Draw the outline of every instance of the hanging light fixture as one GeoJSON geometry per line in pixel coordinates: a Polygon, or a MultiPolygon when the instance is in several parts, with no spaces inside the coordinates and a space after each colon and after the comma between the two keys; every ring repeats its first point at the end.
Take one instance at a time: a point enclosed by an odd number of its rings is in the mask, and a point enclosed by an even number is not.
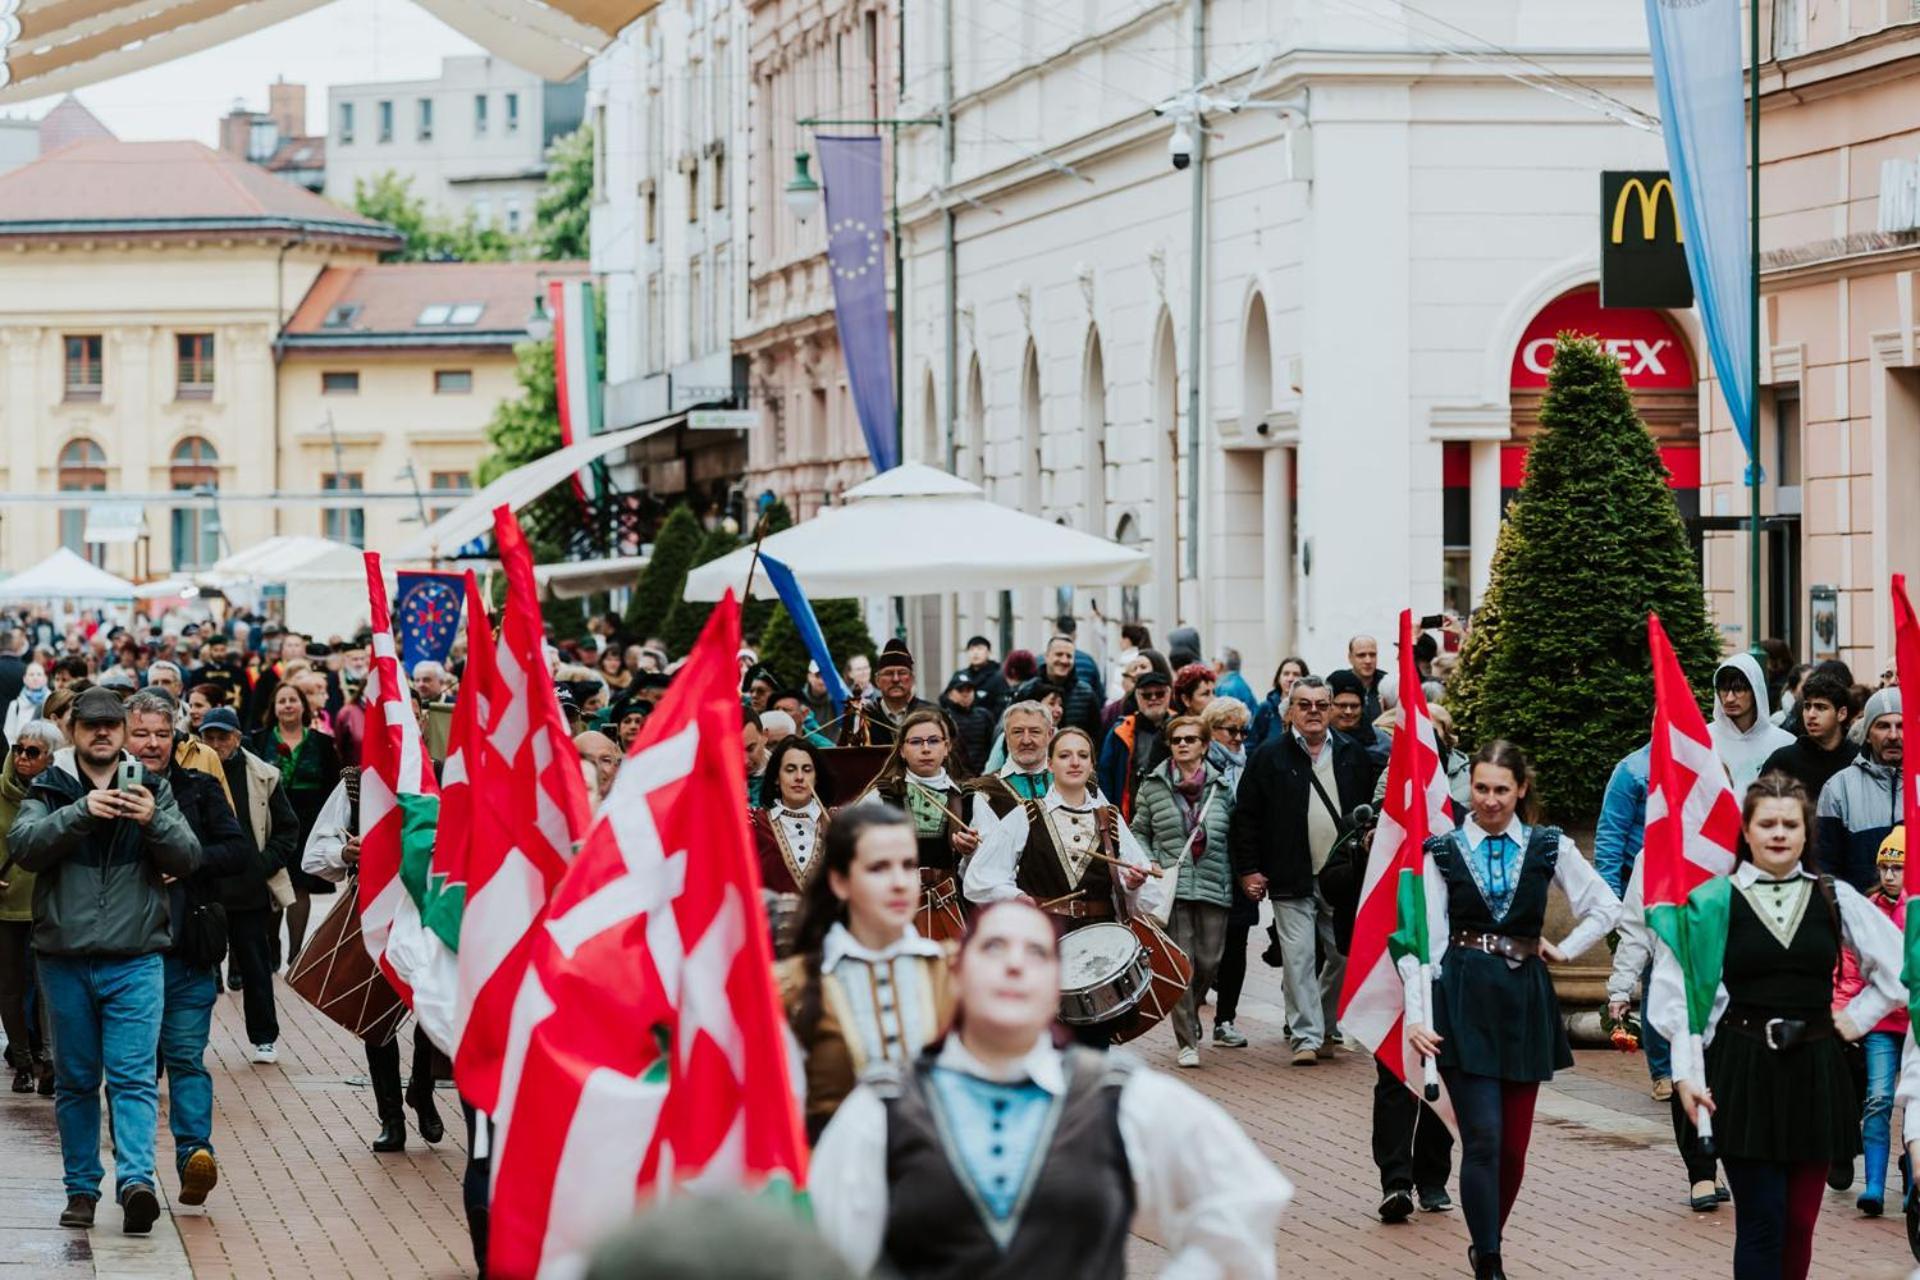
{"type": "Polygon", "coordinates": [[[793,176],[785,188],[786,203],[797,219],[805,223],[820,206],[822,189],[809,170],[810,154],[803,150],[795,153],[795,163],[793,176]]]}

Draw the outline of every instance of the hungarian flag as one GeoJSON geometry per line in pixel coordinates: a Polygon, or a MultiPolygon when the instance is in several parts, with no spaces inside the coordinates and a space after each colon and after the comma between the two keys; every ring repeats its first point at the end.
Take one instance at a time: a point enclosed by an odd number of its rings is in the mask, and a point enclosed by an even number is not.
{"type": "Polygon", "coordinates": [[[773,979],[771,945],[746,815],[736,657],[740,637],[738,604],[729,593],[710,617],[699,643],[623,764],[581,851],[541,913],[525,956],[517,958],[512,1040],[495,1117],[488,1271],[506,1280],[579,1275],[585,1251],[637,1208],[682,1190],[800,1191],[806,1183],[806,1146],[790,1081],[785,1031],[773,979]]]}
{"type": "MultiPolygon", "coordinates": [[[[548,291],[554,326],[554,360],[557,412],[563,447],[576,444],[599,432],[602,414],[595,304],[591,280],[583,278],[549,280],[548,291]]],[[[570,481],[577,497],[583,502],[598,495],[600,484],[594,468],[590,467],[575,474],[570,481]]]]}
{"type": "MultiPolygon", "coordinates": [[[[1905,574],[1895,574],[1892,579],[1892,594],[1896,628],[1896,670],[1903,708],[1907,689],[1920,690],[1920,626],[1907,591],[1905,574]]],[[[1910,1011],[1920,1008],[1920,999],[1914,995],[1920,988],[1920,911],[1908,910],[1905,929],[1905,955],[1902,978],[1909,991],[1910,1011]]],[[[1915,819],[1920,819],[1920,751],[1903,753],[1902,776],[1903,801],[1902,818],[1909,836],[1918,829],[1915,819]]],[[[1920,892],[1920,857],[1910,855],[1905,863],[1903,893],[1910,896],[1920,892]]]]}
{"type": "MultiPolygon", "coordinates": [[[[478,752],[483,748],[487,710],[493,696],[494,638],[474,572],[468,569],[464,576],[467,656],[450,728],[447,754],[441,769],[441,809],[429,873],[425,925],[450,952],[457,952],[467,889],[467,861],[475,830],[476,795],[472,783],[478,752]]],[[[455,1012],[456,1029],[465,1019],[455,1012]]]]}
{"type": "Polygon", "coordinates": [[[439,791],[399,665],[379,554],[367,551],[365,559],[373,640],[372,697],[362,751],[359,814],[361,845],[358,888],[363,940],[372,956],[435,1044],[451,1044],[454,973],[451,954],[423,925],[428,876],[439,812],[439,791]]]}
{"type": "Polygon", "coordinates": [[[1422,981],[1430,985],[1434,956],[1428,931],[1426,886],[1433,869],[1425,847],[1428,838],[1453,831],[1452,805],[1434,728],[1414,660],[1412,611],[1403,609],[1400,621],[1399,664],[1399,724],[1392,742],[1385,799],[1368,858],[1339,1007],[1340,1025],[1374,1052],[1383,1066],[1411,1086],[1419,1058],[1408,1049],[1404,1035],[1404,988],[1396,960],[1410,955],[1421,967],[1422,981]]]}
{"type": "Polygon", "coordinates": [[[587,830],[588,810],[583,775],[548,669],[531,552],[509,506],[494,510],[495,537],[507,584],[483,744],[465,763],[477,803],[484,804],[484,820],[476,821],[469,847],[459,945],[455,1075],[464,1098],[484,1112],[495,1110],[516,986],[501,977],[528,948],[528,931],[587,830]]]}
{"type": "Polygon", "coordinates": [[[1655,709],[1651,742],[1642,879],[1647,925],[1679,962],[1687,1008],[1686,1044],[1676,1035],[1676,1058],[1684,1051],[1692,1062],[1721,982],[1731,897],[1730,872],[1736,867],[1741,811],[1723,765],[1714,749],[1697,701],[1657,615],[1649,614],[1648,631],[1655,690],[1655,709]]]}

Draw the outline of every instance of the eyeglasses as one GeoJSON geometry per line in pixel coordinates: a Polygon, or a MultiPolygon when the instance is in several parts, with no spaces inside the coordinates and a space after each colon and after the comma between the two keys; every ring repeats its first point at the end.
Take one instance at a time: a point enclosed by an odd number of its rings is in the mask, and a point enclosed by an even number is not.
{"type": "Polygon", "coordinates": [[[1329,710],[1333,704],[1328,700],[1295,700],[1293,704],[1295,710],[1305,712],[1318,712],[1323,713],[1329,710]]]}
{"type": "Polygon", "coordinates": [[[904,740],[902,744],[905,748],[922,749],[934,748],[945,744],[944,737],[916,737],[916,738],[904,740]]]}
{"type": "Polygon", "coordinates": [[[1170,746],[1176,747],[1198,745],[1204,740],[1199,736],[1183,735],[1168,740],[1170,746]]]}
{"type": "Polygon", "coordinates": [[[1169,695],[1169,690],[1159,685],[1137,690],[1136,696],[1139,700],[1148,701],[1157,701],[1166,699],[1169,695]]]}
{"type": "Polygon", "coordinates": [[[1234,740],[1244,740],[1249,734],[1248,729],[1241,727],[1226,727],[1216,730],[1216,732],[1234,740]]]}

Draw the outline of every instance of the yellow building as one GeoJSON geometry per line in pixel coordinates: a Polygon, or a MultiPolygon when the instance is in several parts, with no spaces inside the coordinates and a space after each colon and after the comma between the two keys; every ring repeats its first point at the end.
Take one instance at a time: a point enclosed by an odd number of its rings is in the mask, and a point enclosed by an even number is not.
{"type": "Polygon", "coordinates": [[[0,568],[14,571],[67,544],[121,575],[151,576],[200,565],[280,531],[285,517],[272,498],[280,472],[275,338],[322,271],[332,264],[369,264],[402,242],[393,229],[357,216],[234,157],[192,142],[78,141],[0,178],[0,512],[0,568]]]}
{"type": "Polygon", "coordinates": [[[477,463],[487,450],[483,432],[499,400],[519,397],[514,346],[528,337],[527,326],[546,281],[586,274],[582,262],[518,262],[514,263],[402,263],[332,267],[319,276],[287,326],[280,345],[278,483],[283,492],[409,492],[417,483],[420,498],[286,512],[280,531],[317,534],[373,548],[392,548],[420,529],[420,517],[435,518],[469,492],[477,463]]]}

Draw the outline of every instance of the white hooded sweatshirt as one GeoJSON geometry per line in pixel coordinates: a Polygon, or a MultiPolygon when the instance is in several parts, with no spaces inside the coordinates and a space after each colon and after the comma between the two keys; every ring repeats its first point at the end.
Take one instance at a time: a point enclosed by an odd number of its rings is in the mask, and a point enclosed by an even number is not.
{"type": "Polygon", "coordinates": [[[1740,798],[1757,778],[1764,763],[1775,751],[1794,742],[1793,734],[1771,722],[1767,686],[1759,665],[1751,654],[1743,652],[1734,655],[1715,670],[1716,689],[1721,672],[1732,668],[1745,679],[1754,693],[1756,713],[1752,724],[1743,734],[1725,714],[1716,692],[1710,734],[1719,757],[1730,773],[1735,796],[1740,798]]]}

